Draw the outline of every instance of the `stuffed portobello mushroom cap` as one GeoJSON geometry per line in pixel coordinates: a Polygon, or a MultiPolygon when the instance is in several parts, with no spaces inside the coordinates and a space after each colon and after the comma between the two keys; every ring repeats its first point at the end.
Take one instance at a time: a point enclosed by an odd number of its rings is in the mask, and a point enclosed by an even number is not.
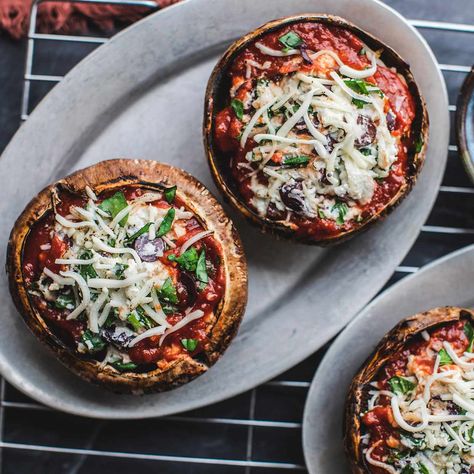
{"type": "Polygon", "coordinates": [[[471,412],[472,392],[458,392],[465,384],[464,371],[471,370],[474,348],[474,314],[473,310],[456,307],[439,307],[410,317],[402,321],[384,337],[353,379],[346,399],[345,422],[345,449],[353,474],[439,473],[454,472],[469,474],[473,472],[474,416],[471,412]],[[458,447],[458,432],[464,437],[463,443],[471,443],[471,450],[467,446],[458,447]],[[460,385],[455,389],[453,376],[460,385]]]}
{"type": "Polygon", "coordinates": [[[238,329],[247,302],[247,273],[246,262],[239,236],[220,205],[202,184],[183,170],[153,161],[117,159],[102,162],[74,173],[43,189],[26,207],[12,228],[7,253],[7,270],[11,294],[18,310],[36,337],[49,347],[60,361],[72,371],[84,379],[116,392],[140,394],[168,390],[185,383],[208,370],[223,353],[238,329]]]}
{"type": "Polygon", "coordinates": [[[346,239],[360,232],[390,212],[410,192],[424,161],[428,136],[428,116],[424,101],[408,65],[395,51],[373,36],[340,17],[320,14],[307,14],[271,21],[234,42],[214,68],[209,80],[205,97],[204,144],[212,174],[218,187],[230,203],[250,221],[266,232],[308,244],[329,245],[346,239]]]}

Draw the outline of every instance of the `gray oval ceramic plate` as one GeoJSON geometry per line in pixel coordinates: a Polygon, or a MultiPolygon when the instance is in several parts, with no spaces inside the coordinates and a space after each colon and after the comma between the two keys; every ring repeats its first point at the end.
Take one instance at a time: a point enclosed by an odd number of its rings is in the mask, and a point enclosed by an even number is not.
{"type": "Polygon", "coordinates": [[[404,279],[381,294],[360,313],[337,338],[328,351],[320,365],[311,385],[306,402],[303,420],[303,446],[306,461],[310,474],[349,474],[350,470],[345,458],[342,439],[343,425],[344,401],[352,378],[383,336],[403,318],[435,307],[450,305],[470,308],[474,306],[474,295],[472,285],[474,277],[474,244],[434,262],[411,276],[404,279]]]}
{"type": "Polygon", "coordinates": [[[5,275],[0,278],[0,294],[3,304],[0,316],[0,369],[8,381],[34,398],[50,406],[77,414],[107,418],[134,418],[163,415],[191,409],[238,394],[281,373],[311,354],[332,337],[373,297],[389,277],[413,243],[433,204],[443,172],[447,153],[449,122],[445,85],[432,54],[424,41],[400,15],[374,0],[271,0],[190,0],[153,15],[112,39],[75,68],[43,101],[16,135],[0,160],[0,185],[4,199],[0,200],[0,236],[3,247],[15,218],[31,197],[45,185],[72,170],[112,157],[139,157],[158,160],[181,166],[214,190],[202,147],[201,133],[204,91],[209,74],[218,57],[233,40],[270,19],[311,11],[341,15],[381,38],[409,61],[427,102],[431,121],[431,141],[425,166],[413,192],[391,216],[367,233],[337,248],[326,250],[295,245],[265,237],[233,215],[243,238],[249,262],[250,290],[248,309],[239,333],[222,359],[206,374],[189,384],[171,392],[143,397],[117,396],[81,381],[58,363],[29,333],[10,302],[5,275]]]}

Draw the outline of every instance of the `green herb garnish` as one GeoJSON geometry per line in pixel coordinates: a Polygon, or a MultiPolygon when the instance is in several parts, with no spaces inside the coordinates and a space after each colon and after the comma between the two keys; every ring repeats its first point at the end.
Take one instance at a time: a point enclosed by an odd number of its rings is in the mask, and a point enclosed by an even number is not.
{"type": "Polygon", "coordinates": [[[176,194],[177,186],[173,186],[169,188],[166,188],[164,192],[164,193],[166,201],[170,204],[172,204],[174,201],[176,194]]]}
{"type": "Polygon", "coordinates": [[[421,474],[430,474],[430,472],[426,466],[422,463],[418,463],[418,468],[421,474]]]}
{"type": "Polygon", "coordinates": [[[323,210],[322,209],[318,209],[318,215],[320,219],[326,219],[326,216],[323,210]]]}
{"type": "Polygon", "coordinates": [[[98,334],[94,334],[87,328],[82,335],[81,340],[87,348],[90,353],[94,353],[99,352],[105,348],[106,344],[98,334]]]}
{"type": "Polygon", "coordinates": [[[114,307],[115,308],[111,308],[111,310],[103,326],[103,327],[107,328],[113,325],[118,318],[119,314],[118,308],[114,307]]]}
{"type": "Polygon", "coordinates": [[[352,102],[358,109],[362,109],[368,102],[354,98],[353,97],[352,102]]]}
{"type": "Polygon", "coordinates": [[[193,352],[196,348],[198,344],[198,340],[196,339],[181,339],[181,343],[186,350],[190,352],[193,352]]]}
{"type": "Polygon", "coordinates": [[[331,212],[337,211],[338,215],[336,219],[336,223],[339,225],[343,225],[344,223],[344,219],[348,211],[348,207],[345,203],[341,202],[336,202],[336,204],[332,207],[331,212]]]}
{"type": "Polygon", "coordinates": [[[205,250],[202,250],[199,256],[196,266],[196,276],[199,281],[203,283],[208,283],[208,277],[206,265],[206,257],[205,250]]]}
{"type": "Polygon", "coordinates": [[[147,223],[136,232],[129,237],[127,237],[124,241],[124,245],[129,245],[135,241],[138,237],[144,234],[149,231],[149,229],[152,224],[153,223],[147,223]]]}
{"type": "Polygon", "coordinates": [[[178,298],[176,288],[173,283],[173,282],[169,276],[165,281],[161,287],[159,291],[157,291],[157,295],[160,301],[165,301],[174,304],[178,303],[178,298]]]}
{"type": "Polygon", "coordinates": [[[149,318],[147,318],[142,308],[138,307],[128,315],[127,320],[136,332],[138,332],[142,329],[152,329],[153,325],[149,318]]]}
{"type": "Polygon", "coordinates": [[[244,107],[243,102],[237,99],[233,99],[231,102],[231,106],[236,116],[239,120],[242,120],[244,112],[244,107]]]}
{"type": "Polygon", "coordinates": [[[169,232],[172,226],[173,221],[175,216],[175,210],[174,208],[170,208],[167,212],[162,221],[160,225],[157,233],[157,237],[159,237],[163,236],[169,232]]]}
{"type": "Polygon", "coordinates": [[[287,51],[296,48],[302,44],[303,42],[300,36],[294,32],[293,31],[289,31],[289,32],[279,38],[279,42],[284,46],[287,51]]]}
{"type": "Polygon", "coordinates": [[[447,352],[443,347],[438,353],[438,354],[440,357],[440,365],[445,365],[452,364],[453,362],[451,358],[447,352]]]}
{"type": "Polygon", "coordinates": [[[411,465],[407,465],[402,469],[401,474],[413,474],[415,473],[414,469],[411,465]]]}
{"type": "Polygon", "coordinates": [[[415,389],[416,384],[412,382],[405,378],[397,376],[395,376],[387,380],[391,388],[392,392],[400,394],[405,394],[409,393],[415,389]]]}
{"type": "Polygon", "coordinates": [[[176,256],[175,254],[171,254],[168,256],[168,260],[177,262],[181,268],[187,271],[192,272],[196,271],[197,262],[199,257],[197,251],[193,246],[187,250],[180,256],[176,256]]]}
{"type": "Polygon", "coordinates": [[[474,352],[474,329],[470,322],[466,322],[464,326],[464,332],[469,342],[468,349],[467,347],[466,352],[470,352],[470,353],[474,352]]]}
{"type": "Polygon", "coordinates": [[[415,152],[418,153],[422,150],[424,143],[423,139],[421,138],[419,138],[415,143],[415,152]]]}
{"type": "Polygon", "coordinates": [[[136,363],[131,362],[125,363],[121,361],[117,361],[115,362],[111,362],[109,363],[112,367],[121,372],[131,371],[136,369],[137,367],[136,363]]]}
{"type": "MultiPolygon", "coordinates": [[[[102,210],[106,212],[114,219],[118,213],[128,206],[127,201],[123,192],[119,191],[109,198],[105,199],[98,207],[102,210]]],[[[128,214],[122,218],[120,222],[119,221],[120,226],[124,226],[128,219],[128,214]]]]}
{"type": "Polygon", "coordinates": [[[362,148],[358,150],[360,151],[360,154],[361,152],[364,156],[368,156],[372,154],[372,151],[368,148],[362,148]]]}
{"type": "Polygon", "coordinates": [[[74,298],[72,294],[60,294],[58,296],[54,302],[54,306],[59,309],[74,309],[75,307],[75,302],[74,298]]]}
{"type": "MultiPolygon", "coordinates": [[[[95,269],[92,264],[88,264],[86,265],[78,265],[80,275],[87,281],[88,278],[96,278],[98,275],[95,269]]],[[[93,254],[91,250],[86,250],[78,257],[82,260],[88,260],[92,258],[93,254]]]]}
{"type": "Polygon", "coordinates": [[[285,156],[283,160],[283,165],[289,167],[307,165],[310,159],[310,157],[301,155],[302,156],[285,156]]]}
{"type": "Polygon", "coordinates": [[[126,264],[116,263],[113,269],[114,274],[120,279],[124,279],[124,272],[128,267],[128,265],[126,264]]]}

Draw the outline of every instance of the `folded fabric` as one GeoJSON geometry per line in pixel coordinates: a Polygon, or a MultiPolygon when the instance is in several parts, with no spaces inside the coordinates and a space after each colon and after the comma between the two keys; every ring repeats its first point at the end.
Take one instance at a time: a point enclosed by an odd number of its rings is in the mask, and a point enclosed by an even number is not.
{"type": "MultiPolygon", "coordinates": [[[[134,22],[153,11],[153,9],[147,7],[115,5],[96,3],[86,3],[55,1],[50,1],[39,4],[37,23],[37,31],[44,33],[77,34],[84,34],[96,30],[108,33],[114,32],[118,28],[134,22]]],[[[0,0],[0,29],[16,39],[23,37],[27,34],[32,0],[0,0]]],[[[157,8],[162,8],[180,0],[151,0],[157,4],[157,8]]]]}

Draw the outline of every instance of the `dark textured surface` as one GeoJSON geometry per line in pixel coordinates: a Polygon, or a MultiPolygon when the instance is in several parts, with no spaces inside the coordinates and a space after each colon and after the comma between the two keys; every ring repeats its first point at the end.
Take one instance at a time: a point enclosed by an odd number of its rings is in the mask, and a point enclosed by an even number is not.
{"type": "MultiPolygon", "coordinates": [[[[75,417],[45,409],[7,385],[5,389],[2,411],[1,439],[5,445],[2,451],[1,474],[97,474],[101,473],[128,474],[132,473],[189,474],[235,474],[289,472],[302,472],[296,468],[283,470],[272,467],[246,467],[204,463],[205,459],[250,460],[257,462],[280,462],[302,466],[304,462],[301,446],[301,420],[308,385],[324,349],[278,378],[279,381],[298,382],[292,386],[267,384],[227,401],[172,418],[141,421],[99,421],[75,417]],[[248,419],[278,423],[272,426],[249,426],[248,419]],[[174,456],[198,458],[192,463],[161,457],[174,456]]],[[[456,151],[450,151],[443,186],[468,187],[471,192],[453,192],[448,188],[442,188],[425,228],[402,265],[418,267],[474,241],[474,232],[448,233],[439,227],[474,230],[474,188],[464,172],[456,151]]],[[[0,151],[4,148],[19,125],[26,42],[15,42],[0,36],[0,151]]],[[[474,8],[471,0],[391,0],[386,2],[408,18],[474,24],[474,8]]],[[[96,46],[88,44],[50,43],[43,41],[37,43],[33,73],[38,74],[62,75],[96,46]]],[[[429,43],[441,64],[470,66],[474,55],[474,34],[423,29],[421,33],[429,43]]],[[[455,104],[458,90],[466,74],[457,72],[444,72],[451,104],[455,104]]],[[[34,82],[31,89],[30,110],[55,83],[34,82]]],[[[401,271],[394,274],[387,286],[405,276],[406,272],[401,271]]],[[[452,132],[451,145],[455,143],[452,132]]]]}

